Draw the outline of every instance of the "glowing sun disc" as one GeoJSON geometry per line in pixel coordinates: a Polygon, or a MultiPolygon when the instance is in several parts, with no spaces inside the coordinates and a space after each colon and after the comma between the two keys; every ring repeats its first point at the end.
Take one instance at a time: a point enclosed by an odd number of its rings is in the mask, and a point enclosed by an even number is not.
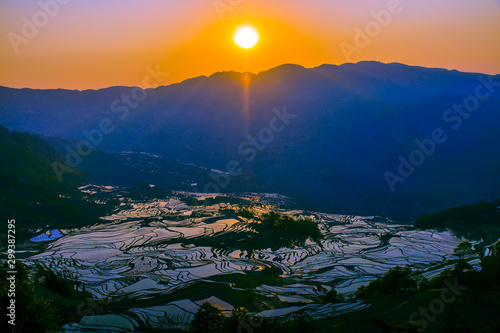
{"type": "Polygon", "coordinates": [[[244,49],[248,49],[256,45],[259,40],[259,35],[255,29],[251,27],[247,26],[238,29],[235,33],[233,37],[234,42],[239,46],[244,49]]]}

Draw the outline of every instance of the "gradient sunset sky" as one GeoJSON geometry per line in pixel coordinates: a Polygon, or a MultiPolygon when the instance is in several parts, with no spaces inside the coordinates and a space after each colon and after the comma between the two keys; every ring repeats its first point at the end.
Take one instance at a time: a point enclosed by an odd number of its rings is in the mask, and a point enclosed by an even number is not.
{"type": "MultiPolygon", "coordinates": [[[[393,0],[366,0],[362,1],[342,0],[178,0],[60,0],[58,12],[44,18],[39,1],[0,1],[0,29],[3,36],[0,49],[0,85],[8,87],[94,89],[118,85],[141,86],[148,66],[169,73],[167,83],[174,83],[189,78],[227,70],[259,72],[286,63],[294,63],[309,67],[315,67],[325,63],[334,64],[372,60],[430,67],[436,67],[494,74],[500,73],[500,0],[400,0],[400,13],[392,15],[390,23],[373,36],[368,46],[358,48],[359,52],[347,59],[341,49],[342,43],[355,46],[356,27],[364,30],[367,23],[374,20],[371,12],[385,10],[393,0]],[[243,50],[231,41],[235,28],[243,24],[250,24],[259,31],[260,41],[253,49],[243,50]],[[23,36],[23,26],[38,19],[39,30],[23,36]],[[15,48],[12,41],[15,35],[24,38],[15,48]]],[[[43,4],[57,0],[41,0],[43,4]]]]}

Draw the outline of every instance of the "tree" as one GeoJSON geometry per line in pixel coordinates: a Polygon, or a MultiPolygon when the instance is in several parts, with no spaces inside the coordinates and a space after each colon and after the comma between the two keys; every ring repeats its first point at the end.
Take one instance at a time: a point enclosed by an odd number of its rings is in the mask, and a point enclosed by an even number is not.
{"type": "Polygon", "coordinates": [[[338,293],[335,289],[332,288],[325,296],[323,300],[323,303],[336,303],[345,302],[345,299],[343,295],[338,293]]]}
{"type": "Polygon", "coordinates": [[[453,270],[452,269],[453,274],[457,276],[463,274],[464,271],[467,271],[472,269],[473,268],[470,264],[463,260],[460,261],[455,264],[455,266],[453,270]]]}
{"type": "Polygon", "coordinates": [[[356,293],[356,298],[360,299],[360,298],[364,299],[369,298],[378,293],[392,294],[397,293],[402,291],[417,290],[421,285],[426,283],[426,282],[421,273],[417,271],[412,271],[408,265],[404,268],[397,266],[390,270],[382,277],[380,277],[366,286],[361,286],[356,293]]]}
{"type": "Polygon", "coordinates": [[[247,209],[241,209],[239,213],[240,216],[248,219],[254,218],[255,216],[253,212],[247,209]]]}
{"type": "MultiPolygon", "coordinates": [[[[28,271],[24,265],[16,260],[15,266],[17,273],[15,276],[15,297],[10,297],[10,282],[6,279],[12,275],[8,274],[6,268],[0,268],[0,304],[4,310],[9,306],[12,299],[15,299],[15,325],[16,332],[31,332],[35,333],[50,332],[60,329],[57,323],[62,319],[57,315],[58,310],[52,302],[47,299],[39,297],[35,295],[34,287],[28,275],[28,271]]],[[[0,318],[0,330],[5,332],[9,331],[14,327],[6,322],[11,319],[4,314],[0,318]]]]}
{"type": "Polygon", "coordinates": [[[256,328],[261,326],[264,319],[261,317],[253,315],[249,315],[245,309],[236,307],[232,311],[232,313],[230,317],[225,318],[220,332],[227,333],[231,333],[252,332],[256,328]]]}
{"type": "Polygon", "coordinates": [[[191,323],[191,331],[194,333],[210,333],[217,332],[222,326],[224,319],[221,311],[213,306],[209,303],[205,302],[200,307],[196,313],[191,323]]]}
{"type": "Polygon", "coordinates": [[[465,255],[469,254],[473,254],[475,252],[471,243],[469,242],[461,242],[461,243],[457,245],[458,246],[454,249],[454,253],[459,256],[460,259],[462,259],[465,255]]]}

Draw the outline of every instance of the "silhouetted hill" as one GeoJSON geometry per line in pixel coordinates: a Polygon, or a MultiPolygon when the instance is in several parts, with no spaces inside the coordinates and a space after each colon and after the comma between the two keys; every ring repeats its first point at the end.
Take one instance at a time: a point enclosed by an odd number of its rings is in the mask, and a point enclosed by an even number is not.
{"type": "Polygon", "coordinates": [[[474,204],[451,208],[443,210],[431,215],[423,215],[418,218],[413,226],[424,229],[449,229],[454,231],[458,235],[462,235],[468,238],[475,237],[479,239],[483,239],[484,243],[488,244],[497,241],[500,234],[500,198],[493,202],[487,202],[481,201],[474,204]]]}
{"type": "Polygon", "coordinates": [[[75,194],[78,195],[77,186],[83,179],[81,172],[77,169],[72,173],[68,174],[65,182],[59,182],[51,165],[54,161],[63,162],[62,156],[42,137],[8,130],[0,126],[0,180],[0,215],[3,221],[16,219],[18,235],[24,235],[25,229],[44,227],[48,225],[75,225],[84,221],[83,204],[78,199],[78,205],[74,199],[75,194]]]}
{"type": "Polygon", "coordinates": [[[2,197],[7,197],[12,199],[17,198],[34,201],[43,199],[53,199],[58,198],[60,194],[74,189],[77,183],[83,178],[80,172],[68,174],[68,182],[59,182],[52,168],[51,163],[55,161],[63,162],[63,158],[43,137],[15,131],[10,131],[0,125],[0,158],[3,162],[0,166],[0,179],[1,185],[0,189],[2,197]]]}
{"type": "MultiPolygon", "coordinates": [[[[8,128],[77,140],[86,140],[82,132],[97,129],[104,118],[109,119],[114,127],[113,133],[105,134],[98,148],[113,151],[142,151],[225,171],[229,160],[241,161],[244,172],[259,177],[276,192],[308,199],[319,209],[340,213],[380,215],[408,218],[450,207],[485,200],[494,200],[500,196],[500,113],[500,95],[498,86],[480,89],[483,94],[494,88],[494,93],[479,102],[479,108],[465,117],[447,110],[470,99],[482,83],[479,78],[488,79],[487,75],[373,62],[362,62],[357,64],[329,65],[308,69],[295,65],[283,65],[255,75],[226,72],[191,79],[180,83],[148,90],[144,100],[136,102],[121,101],[122,97],[133,93],[132,88],[124,87],[82,91],[18,89],[0,88],[0,123],[8,128]],[[407,161],[411,153],[419,149],[414,140],[430,139],[435,129],[442,129],[447,141],[437,144],[433,152],[402,182],[396,182],[392,192],[384,174],[388,171],[397,176],[400,155],[407,161]],[[289,113],[296,116],[253,157],[247,137],[270,127],[275,114],[273,108],[282,111],[285,105],[289,113]],[[244,113],[243,83],[249,81],[249,113],[244,113]]],[[[262,134],[265,140],[270,136],[268,131],[262,134]]],[[[500,83],[498,74],[493,80],[500,83]]]]}

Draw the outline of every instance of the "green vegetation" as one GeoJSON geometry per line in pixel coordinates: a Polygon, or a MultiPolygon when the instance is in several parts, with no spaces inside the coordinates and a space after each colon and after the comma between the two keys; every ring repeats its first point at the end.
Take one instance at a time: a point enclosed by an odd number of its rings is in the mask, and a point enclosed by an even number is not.
{"type": "Polygon", "coordinates": [[[191,323],[191,331],[194,333],[211,333],[216,332],[223,326],[224,318],[222,312],[213,306],[209,303],[203,303],[198,310],[195,315],[191,323]]]}
{"type": "Polygon", "coordinates": [[[277,250],[284,247],[304,246],[307,239],[311,239],[314,241],[318,242],[324,237],[316,223],[308,218],[297,219],[287,216],[283,216],[275,212],[270,212],[272,213],[262,215],[261,220],[249,224],[249,227],[256,231],[258,233],[256,237],[266,240],[265,245],[273,250],[277,250]]]}
{"type": "Polygon", "coordinates": [[[191,323],[191,331],[194,333],[236,333],[245,332],[268,333],[293,333],[314,332],[311,326],[312,319],[308,315],[302,314],[298,314],[291,318],[266,318],[254,315],[250,315],[242,308],[234,308],[230,317],[224,317],[221,311],[208,303],[205,303],[200,306],[191,323]]]}
{"type": "Polygon", "coordinates": [[[391,294],[381,294],[368,302],[372,305],[362,310],[338,315],[313,321],[312,326],[320,333],[348,333],[369,332],[416,333],[422,330],[422,325],[411,323],[410,316],[416,320],[421,320],[426,317],[421,315],[420,310],[427,314],[433,321],[428,321],[428,326],[424,332],[433,333],[449,333],[462,332],[473,333],[496,332],[500,326],[500,319],[497,314],[497,310],[500,306],[500,299],[498,293],[477,294],[465,292],[458,297],[451,303],[446,303],[442,312],[433,313],[430,309],[440,299],[443,292],[447,287],[445,286],[440,288],[420,290],[416,292],[403,292],[391,294]]]}
{"type": "MultiPolygon", "coordinates": [[[[418,271],[412,271],[408,265],[404,268],[396,267],[390,270],[383,276],[376,279],[366,286],[361,286],[356,293],[357,299],[370,299],[381,294],[392,294],[407,291],[415,291],[443,287],[446,281],[454,281],[456,278],[459,283],[467,285],[468,289],[476,289],[485,292],[489,290],[498,290],[500,286],[496,281],[496,277],[500,276],[500,256],[497,250],[492,255],[481,259],[481,270],[476,270],[464,260],[460,260],[456,261],[454,268],[445,270],[433,279],[428,280],[422,276],[422,272],[418,271]]],[[[456,246],[455,253],[473,253],[472,245],[466,241],[456,246]]],[[[498,242],[495,247],[500,247],[498,242]]]]}
{"type": "Polygon", "coordinates": [[[253,212],[247,209],[241,209],[239,213],[240,216],[248,219],[254,218],[255,216],[253,212]]]}
{"type": "MultiPolygon", "coordinates": [[[[68,299],[80,299],[81,293],[77,291],[74,287],[80,285],[78,282],[60,277],[53,271],[48,271],[40,267],[37,272],[36,277],[42,281],[44,281],[43,284],[47,289],[52,292],[60,295],[68,299]]],[[[82,283],[82,288],[85,289],[84,285],[82,283]]]]}
{"type": "Polygon", "coordinates": [[[274,212],[262,215],[262,225],[268,226],[288,232],[304,235],[316,240],[322,239],[323,237],[316,223],[309,219],[294,219],[288,216],[282,216],[274,212]]]}
{"type": "Polygon", "coordinates": [[[60,183],[52,166],[53,161],[63,163],[63,158],[43,137],[9,130],[0,126],[0,189],[0,219],[5,220],[15,218],[17,227],[17,238],[22,239],[33,235],[26,230],[33,228],[43,228],[47,225],[58,228],[65,227],[76,227],[90,224],[110,209],[104,205],[96,205],[82,199],[82,194],[77,190],[77,186],[83,182],[84,176],[77,168],[71,173],[65,173],[63,182],[60,183]]]}
{"type": "Polygon", "coordinates": [[[481,201],[475,204],[452,208],[441,211],[432,215],[424,215],[419,217],[415,223],[415,227],[423,229],[432,228],[443,229],[447,228],[453,230],[457,235],[480,239],[481,238],[489,242],[495,241],[500,235],[500,213],[497,208],[500,204],[500,199],[493,202],[487,202],[481,201]]]}
{"type": "MultiPolygon", "coordinates": [[[[59,331],[62,324],[72,321],[79,321],[84,314],[96,314],[94,310],[105,311],[105,306],[95,306],[89,310],[87,306],[91,304],[98,304],[92,296],[83,286],[83,291],[74,290],[74,285],[79,285],[78,281],[60,277],[53,272],[45,270],[41,266],[30,268],[16,260],[16,273],[15,293],[16,315],[16,332],[46,332],[59,331]]],[[[0,306],[5,309],[10,301],[9,281],[7,279],[10,275],[7,268],[2,266],[0,270],[0,306]]],[[[11,331],[12,326],[6,322],[11,319],[4,315],[0,319],[1,332],[11,331]]]]}
{"type": "Polygon", "coordinates": [[[266,276],[276,278],[283,274],[283,270],[276,266],[265,266],[262,270],[262,272],[260,272],[266,276]]]}
{"type": "MultiPolygon", "coordinates": [[[[392,331],[416,332],[419,328],[411,319],[415,312],[434,304],[452,284],[463,286],[452,302],[444,304],[444,309],[427,323],[429,332],[490,332],[500,327],[500,319],[496,314],[500,306],[500,242],[490,250],[491,256],[481,257],[481,269],[473,267],[463,260],[454,260],[455,266],[430,280],[425,279],[420,272],[407,267],[397,267],[357,291],[356,298],[372,303],[369,309],[315,321],[303,314],[290,318],[264,318],[248,314],[244,309],[236,308],[230,317],[224,317],[219,310],[207,303],[202,305],[191,324],[192,332],[235,332],[249,330],[256,332],[311,332],[315,330],[327,332],[392,331]]],[[[79,171],[65,175],[65,182],[60,184],[50,164],[54,161],[62,161],[62,157],[42,137],[10,131],[0,127],[0,199],[0,215],[5,220],[15,217],[18,223],[17,235],[21,241],[29,228],[51,225],[57,227],[84,225],[105,214],[109,207],[86,202],[76,187],[84,178],[79,171]]],[[[30,280],[26,266],[16,263],[16,326],[19,331],[48,332],[58,330],[61,323],[80,320],[82,312],[75,311],[90,294],[74,289],[76,282],[40,268],[30,280]]],[[[188,239],[184,242],[223,248],[246,250],[249,257],[260,259],[254,250],[268,248],[275,250],[285,247],[304,246],[307,240],[320,241],[323,236],[316,222],[305,218],[294,218],[273,212],[257,217],[246,200],[226,197],[216,197],[203,203],[227,203],[243,205],[248,208],[236,212],[230,209],[219,212],[235,218],[239,216],[250,219],[249,230],[238,232],[224,232],[213,236],[188,239]]],[[[276,297],[269,297],[249,291],[260,285],[281,286],[285,280],[280,278],[282,271],[278,266],[266,266],[260,271],[246,271],[242,274],[215,275],[157,298],[134,301],[134,306],[148,307],[182,299],[200,299],[215,296],[237,306],[244,306],[250,311],[287,306],[276,297]]],[[[475,235],[486,240],[497,239],[500,234],[499,200],[493,203],[484,202],[445,210],[433,215],[420,217],[415,225],[420,228],[450,228],[460,235],[475,235]]],[[[0,306],[7,308],[10,301],[7,269],[0,267],[0,306]]],[[[484,244],[475,248],[468,242],[461,242],[454,251],[458,258],[477,252],[484,253],[484,244]]],[[[151,189],[147,183],[135,185],[133,193],[137,199],[146,198],[146,190],[159,195],[160,188],[151,189]]],[[[323,303],[336,303],[346,301],[334,288],[323,297],[323,303]]],[[[129,298],[113,302],[110,307],[115,312],[129,309],[131,305],[129,298]]],[[[2,316],[0,323],[1,331],[9,331],[8,316],[2,316]]],[[[164,215],[163,219],[182,220],[183,216],[164,215]]],[[[385,243],[397,235],[384,235],[381,240],[385,243]]],[[[149,223],[147,218],[140,223],[149,223]]]]}
{"type": "Polygon", "coordinates": [[[345,297],[341,294],[339,294],[336,290],[332,288],[331,290],[326,293],[324,299],[323,298],[323,303],[338,303],[345,302],[345,297]]]}
{"type": "MultiPolygon", "coordinates": [[[[424,279],[421,272],[412,270],[407,266],[403,268],[397,267],[391,270],[368,285],[359,288],[355,297],[370,302],[372,306],[364,310],[313,321],[313,326],[321,332],[418,332],[424,331],[429,332],[494,332],[500,327],[500,319],[497,315],[497,310],[500,306],[500,285],[497,280],[500,275],[500,241],[491,247],[491,255],[481,259],[481,269],[473,267],[464,260],[457,260],[453,269],[447,269],[431,280],[424,279]]],[[[457,246],[455,253],[470,253],[472,246],[464,242],[457,246]]],[[[331,297],[335,300],[335,292],[331,297]]]]}
{"type": "Polygon", "coordinates": [[[356,297],[359,299],[367,299],[382,293],[388,294],[401,292],[402,291],[412,291],[417,290],[424,280],[420,272],[412,271],[410,267],[406,266],[405,268],[397,267],[390,270],[382,277],[378,278],[366,286],[361,286],[356,293],[356,297]]]}
{"type": "MultiPolygon", "coordinates": [[[[304,246],[306,241],[310,239],[318,243],[324,237],[319,228],[317,223],[309,219],[303,218],[297,219],[287,216],[283,216],[275,212],[271,212],[260,217],[254,216],[247,225],[252,230],[249,231],[221,233],[211,237],[201,237],[184,240],[186,244],[194,244],[198,246],[209,246],[227,249],[236,249],[245,250],[251,253],[255,250],[271,248],[273,250],[277,250],[285,247],[304,246]]],[[[245,210],[244,214],[248,216],[254,213],[245,210]]],[[[230,215],[225,218],[237,218],[239,217],[230,215]]],[[[221,217],[217,217],[212,220],[217,221],[221,217]]],[[[204,223],[209,223],[212,221],[208,220],[204,223]]]]}
{"type": "MultiPolygon", "coordinates": [[[[15,299],[15,326],[16,332],[25,332],[42,333],[56,331],[59,327],[57,323],[61,320],[58,311],[53,302],[46,298],[40,297],[36,295],[34,286],[30,281],[26,268],[18,262],[16,262],[15,287],[15,297],[11,297],[10,284],[7,278],[11,276],[5,267],[0,268],[0,306],[5,310],[10,304],[10,299],[15,299]]],[[[0,320],[0,326],[3,332],[11,331],[13,327],[7,322],[12,319],[6,315],[4,310],[0,320]]]]}
{"type": "Polygon", "coordinates": [[[466,255],[470,254],[474,254],[475,252],[471,243],[469,242],[462,242],[454,249],[454,253],[460,257],[461,259],[466,255]]]}

